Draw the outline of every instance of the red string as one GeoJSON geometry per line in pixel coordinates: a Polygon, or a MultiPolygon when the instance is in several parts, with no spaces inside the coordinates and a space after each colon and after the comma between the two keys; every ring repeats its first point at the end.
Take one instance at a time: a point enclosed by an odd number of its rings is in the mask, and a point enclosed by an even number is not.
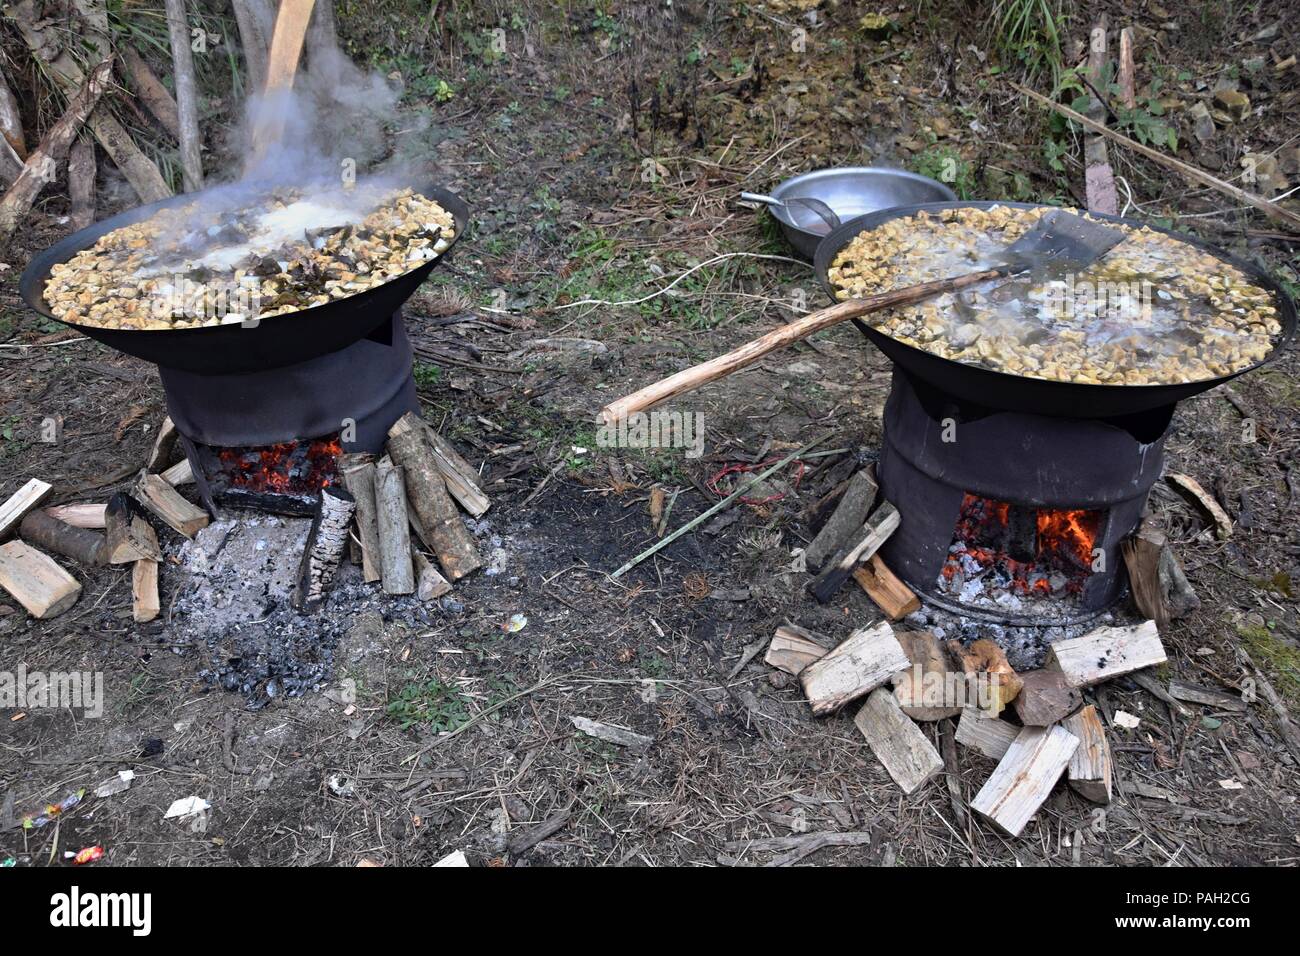
{"type": "MultiPolygon", "coordinates": [[[[718,486],[720,481],[729,474],[746,473],[766,468],[778,462],[779,458],[773,458],[763,462],[754,464],[735,464],[727,466],[709,479],[706,483],[709,490],[721,497],[725,497],[727,493],[718,486]]],[[[786,492],[779,492],[762,499],[755,499],[743,496],[739,500],[742,504],[753,505],[763,505],[781,500],[786,496],[786,492]]],[[[793,489],[797,490],[805,471],[805,463],[797,458],[790,464],[796,469],[793,479],[793,489]]]]}

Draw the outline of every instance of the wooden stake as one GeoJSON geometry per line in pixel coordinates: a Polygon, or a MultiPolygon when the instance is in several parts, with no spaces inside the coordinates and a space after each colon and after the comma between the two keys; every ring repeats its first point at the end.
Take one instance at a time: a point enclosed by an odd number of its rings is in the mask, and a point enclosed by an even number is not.
{"type": "Polygon", "coordinates": [[[412,594],[416,587],[412,562],[407,500],[402,469],[385,457],[377,464],[374,485],[378,541],[384,591],[389,594],[412,594]]]}
{"type": "Polygon", "coordinates": [[[75,604],[82,590],[81,585],[51,558],[21,541],[12,541],[0,546],[0,586],[20,603],[34,618],[47,619],[63,613],[75,604]]]}
{"type": "Polygon", "coordinates": [[[154,620],[160,612],[159,585],[159,561],[141,558],[134,563],[132,571],[133,620],[139,624],[154,620]]]}
{"type": "Polygon", "coordinates": [[[473,540],[448,492],[431,446],[422,429],[415,427],[406,417],[393,425],[389,432],[388,449],[394,463],[403,467],[408,501],[416,517],[415,527],[421,539],[434,554],[448,578],[456,581],[480,567],[482,563],[473,540]]]}
{"type": "Polygon", "coordinates": [[[971,808],[1013,837],[1017,836],[1047,798],[1064,771],[1079,743],[1078,739],[1059,726],[1048,728],[1024,728],[1010,746],[993,773],[972,802],[971,808]]]}
{"type": "Polygon", "coordinates": [[[0,540],[4,539],[17,529],[24,517],[41,503],[53,490],[53,485],[32,477],[0,506],[0,540]]]}
{"type": "Polygon", "coordinates": [[[856,716],[854,722],[875,755],[898,786],[907,794],[915,792],[943,768],[943,760],[936,749],[918,727],[902,710],[893,694],[884,688],[872,691],[856,716]]]}
{"type": "Polygon", "coordinates": [[[807,666],[799,675],[804,694],[811,704],[814,715],[823,716],[834,712],[846,704],[870,692],[896,674],[909,666],[909,661],[888,623],[882,622],[874,627],[860,629],[823,657],[807,666]]]}

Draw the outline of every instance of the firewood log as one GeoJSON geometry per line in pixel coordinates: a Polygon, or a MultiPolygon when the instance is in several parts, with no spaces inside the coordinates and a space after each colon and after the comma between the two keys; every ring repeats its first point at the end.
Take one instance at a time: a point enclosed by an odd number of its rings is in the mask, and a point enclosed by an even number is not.
{"type": "Polygon", "coordinates": [[[27,153],[21,115],[17,100],[3,75],[0,75],[0,135],[6,142],[19,162],[25,161],[27,153]]]}
{"type": "Polygon", "coordinates": [[[158,585],[159,561],[141,558],[134,563],[132,576],[133,620],[139,623],[145,623],[156,618],[160,612],[160,603],[158,585]]]}
{"type": "Polygon", "coordinates": [[[23,539],[46,550],[54,552],[90,566],[101,566],[108,563],[108,549],[105,535],[95,531],[71,526],[51,517],[45,511],[37,510],[29,513],[20,524],[20,534],[23,539]]]}
{"type": "Polygon", "coordinates": [[[884,501],[857,534],[839,549],[828,564],[809,585],[809,590],[820,603],[827,603],[832,599],[859,564],[873,556],[898,527],[901,519],[899,512],[890,502],[884,501]]]}
{"type": "Polygon", "coordinates": [[[380,562],[384,591],[389,594],[409,594],[415,591],[416,585],[411,554],[410,528],[403,470],[384,457],[376,466],[374,490],[380,562]]]}
{"type": "Polygon", "coordinates": [[[417,597],[422,601],[430,601],[449,593],[452,589],[451,585],[425,555],[412,546],[412,560],[417,582],[416,591],[417,597]]]}
{"type": "Polygon", "coordinates": [[[142,560],[161,561],[162,555],[156,534],[133,499],[124,493],[117,493],[110,500],[103,511],[108,563],[123,564],[142,560]]]}
{"type": "Polygon", "coordinates": [[[1048,728],[1025,727],[1010,746],[995,770],[971,803],[971,808],[1010,835],[1017,836],[1046,799],[1065,770],[1080,741],[1058,725],[1048,728]]]}
{"type": "Polygon", "coordinates": [[[480,567],[482,563],[473,540],[448,492],[431,446],[421,429],[414,426],[407,418],[402,418],[390,429],[388,446],[393,462],[404,469],[408,501],[418,520],[415,525],[421,539],[437,558],[449,580],[456,581],[480,567]]]}
{"type": "Polygon", "coordinates": [[[806,566],[811,570],[820,569],[826,560],[837,552],[865,522],[876,499],[877,487],[872,466],[867,466],[854,474],[834,511],[805,550],[806,566]]]}
{"type": "Polygon", "coordinates": [[[356,502],[355,518],[362,559],[363,578],[368,584],[382,579],[381,553],[377,520],[375,486],[376,468],[373,462],[361,461],[341,466],[343,480],[356,502]]]}
{"type": "Polygon", "coordinates": [[[75,604],[82,590],[81,584],[48,556],[21,541],[12,541],[0,546],[0,586],[13,597],[34,617],[41,619],[52,618],[66,611],[75,604]]]}
{"type": "Polygon", "coordinates": [[[210,519],[207,513],[186,500],[158,475],[142,473],[131,493],[134,498],[171,528],[191,540],[195,534],[209,523],[210,519]]]}
{"type": "Polygon", "coordinates": [[[17,528],[25,516],[39,505],[53,490],[53,485],[35,478],[30,479],[0,506],[0,540],[2,540],[17,528]]]}
{"type": "Polygon", "coordinates": [[[197,86],[185,0],[164,0],[164,4],[173,64],[173,78],[178,109],[180,155],[184,190],[189,192],[201,189],[203,185],[203,174],[200,150],[201,138],[198,125],[197,86]]]}
{"type": "Polygon", "coordinates": [[[145,470],[151,472],[158,472],[167,466],[173,453],[179,433],[170,416],[165,416],[160,425],[145,463],[145,470]]]}
{"type": "Polygon", "coordinates": [[[179,142],[180,136],[180,123],[176,101],[154,72],[130,44],[121,44],[121,62],[132,89],[155,119],[179,142]]]}
{"type": "Polygon", "coordinates": [[[93,529],[105,529],[107,504],[75,503],[48,507],[44,509],[47,514],[56,519],[75,527],[93,529]]]}
{"type": "Polygon", "coordinates": [[[297,609],[312,612],[322,604],[341,562],[348,538],[348,530],[357,504],[349,492],[341,488],[330,486],[322,489],[317,507],[304,549],[292,602],[297,609]]]}

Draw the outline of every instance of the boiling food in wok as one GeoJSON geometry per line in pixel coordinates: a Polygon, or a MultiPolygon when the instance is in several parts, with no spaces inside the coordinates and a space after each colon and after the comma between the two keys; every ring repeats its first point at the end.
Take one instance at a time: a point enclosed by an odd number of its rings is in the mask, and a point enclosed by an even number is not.
{"type": "Polygon", "coordinates": [[[226,203],[217,208],[199,201],[163,209],[147,219],[110,232],[66,262],[53,266],[43,293],[57,317],[71,323],[121,329],[172,329],[244,322],[317,306],[361,292],[411,271],[443,252],[455,236],[454,218],[436,202],[411,190],[354,187],[326,192],[279,189],[256,202],[226,203]]]}
{"type": "MultiPolygon", "coordinates": [[[[1042,281],[1031,274],[989,281],[915,305],[875,313],[868,318],[876,329],[899,341],[942,357],[1016,375],[1064,382],[1118,385],[1176,384],[1217,378],[1250,367],[1266,357],[1282,332],[1273,293],[1252,284],[1240,270],[1210,253],[1160,232],[1108,222],[1126,233],[1126,239],[1078,275],[1042,281]]],[[[890,220],[850,241],[832,260],[828,276],[840,301],[1001,265],[1000,254],[1048,210],[994,206],[988,209],[958,208],[890,220]]]]}

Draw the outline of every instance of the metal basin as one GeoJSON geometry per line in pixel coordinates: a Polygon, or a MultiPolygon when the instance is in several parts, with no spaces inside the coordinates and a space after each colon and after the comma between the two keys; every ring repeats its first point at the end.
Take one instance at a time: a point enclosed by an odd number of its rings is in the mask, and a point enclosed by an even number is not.
{"type": "MultiPolygon", "coordinates": [[[[879,167],[838,167],[811,172],[794,177],[782,183],[770,193],[774,198],[811,197],[826,203],[842,222],[887,208],[924,203],[957,200],[956,194],[942,183],[908,171],[879,167]]],[[[820,242],[830,230],[812,210],[796,205],[789,207],[770,207],[769,211],[779,223],[788,241],[805,258],[812,259],[820,242]]]]}

